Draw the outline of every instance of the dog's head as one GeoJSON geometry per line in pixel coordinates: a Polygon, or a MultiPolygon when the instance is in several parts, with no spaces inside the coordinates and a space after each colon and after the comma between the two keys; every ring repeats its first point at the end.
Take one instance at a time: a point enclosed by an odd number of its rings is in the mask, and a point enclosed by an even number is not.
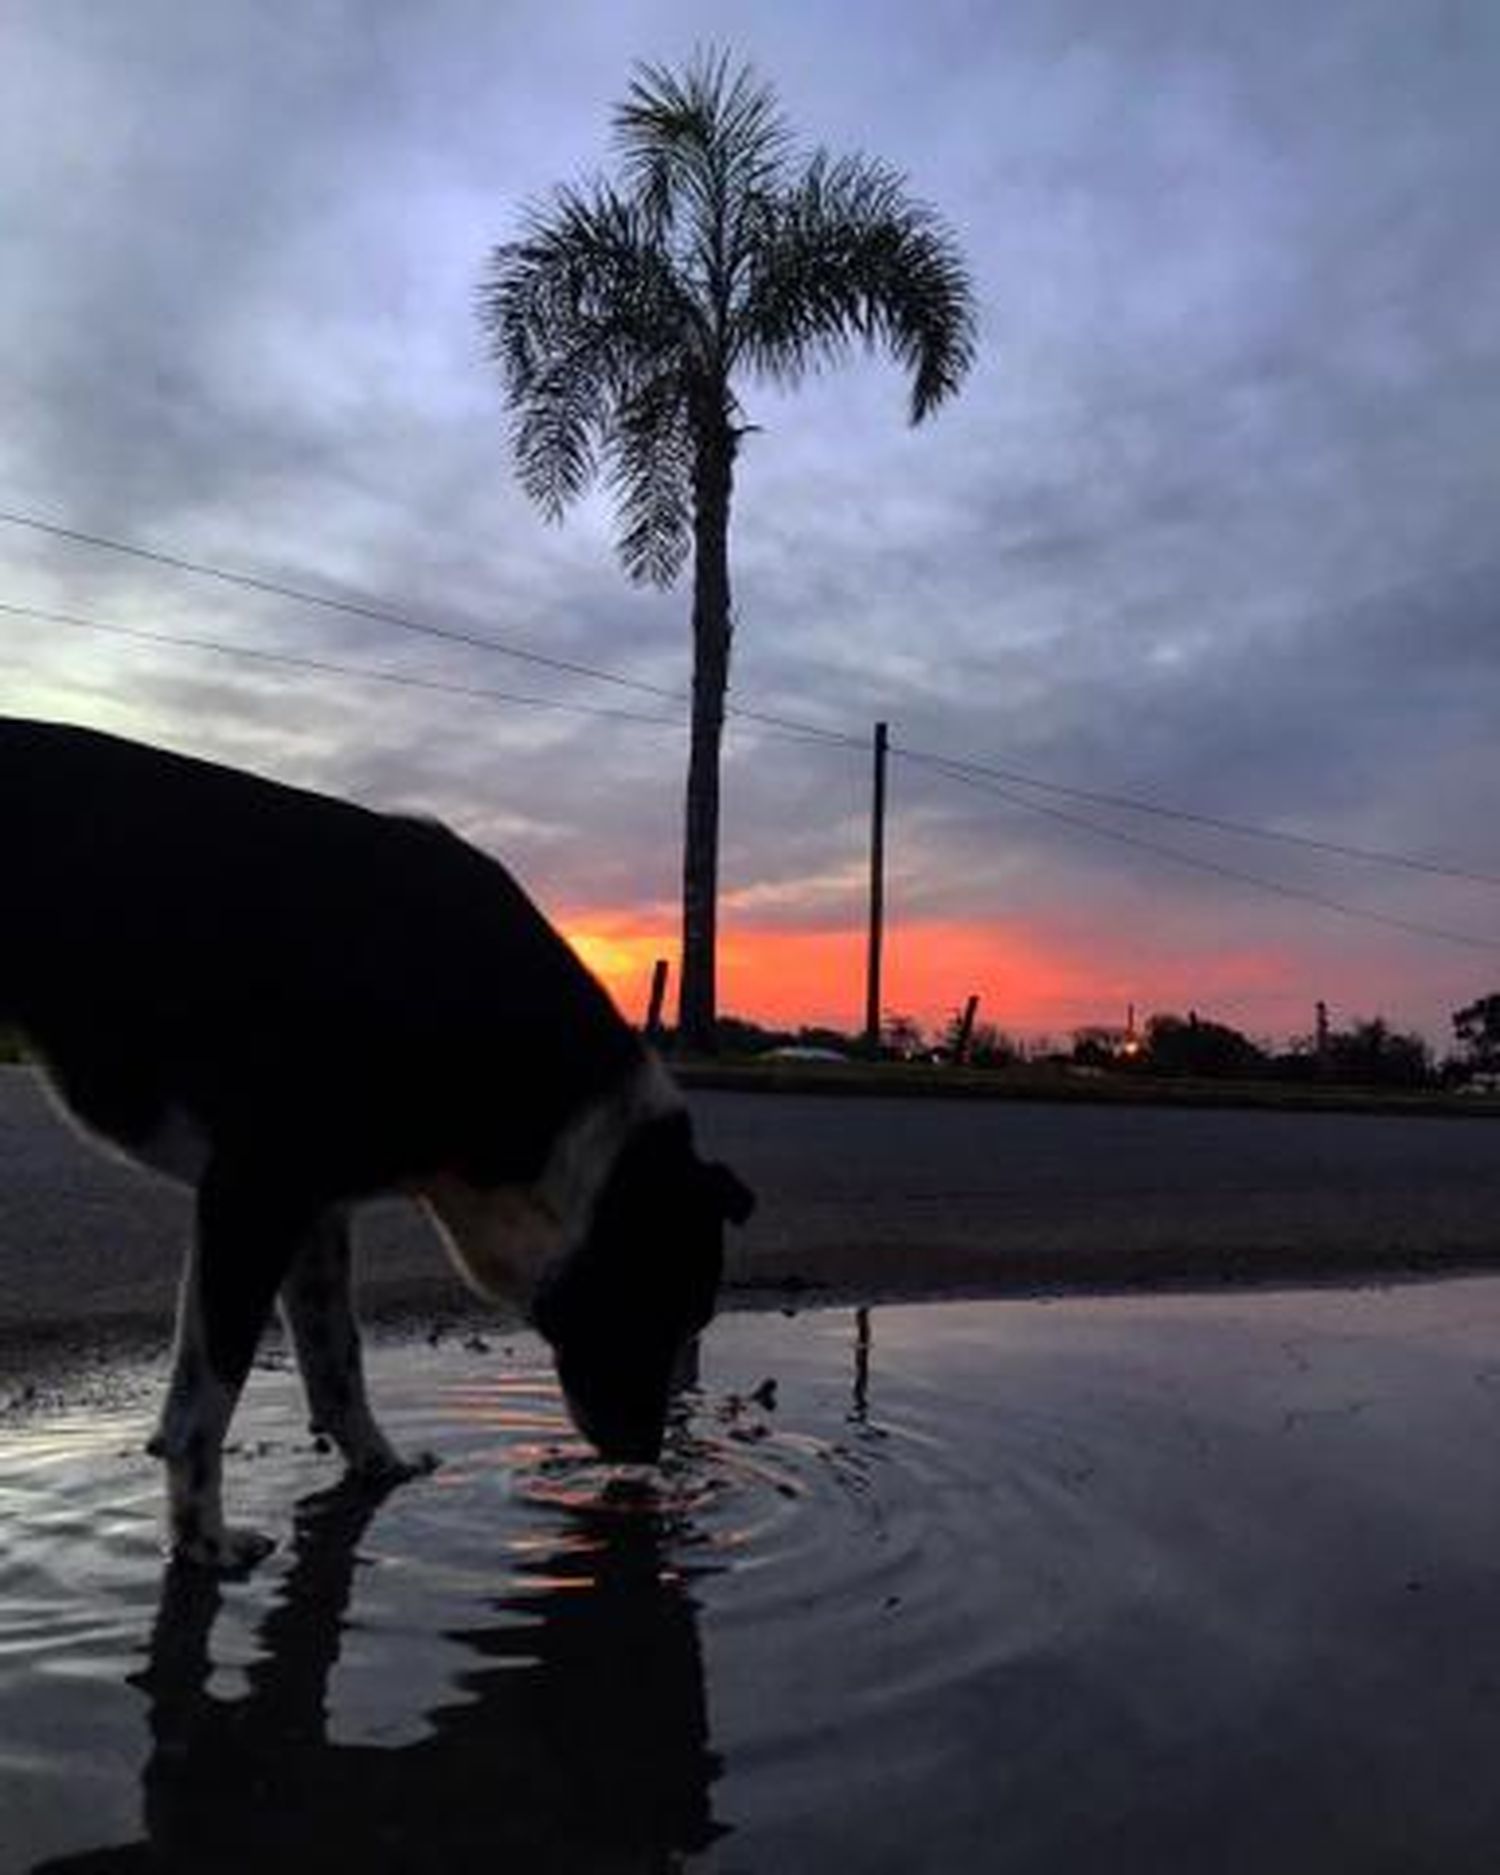
{"type": "Polygon", "coordinates": [[[551,1345],[565,1398],[576,1425],[607,1460],[655,1462],[661,1447],[674,1368],[684,1345],[710,1321],[722,1270],[724,1223],[744,1223],[754,1207],[753,1195],[725,1166],[702,1161],[694,1149],[688,1115],[678,1112],[645,1121],[624,1144],[595,1200],[584,1239],[543,1279],[531,1307],[534,1324],[551,1345]]]}

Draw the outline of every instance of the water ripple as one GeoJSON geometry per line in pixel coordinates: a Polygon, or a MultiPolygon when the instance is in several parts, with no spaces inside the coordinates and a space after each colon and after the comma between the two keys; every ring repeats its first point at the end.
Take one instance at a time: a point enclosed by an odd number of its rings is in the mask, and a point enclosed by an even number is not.
{"type": "Polygon", "coordinates": [[[1495,1679],[1478,1644],[1500,1589],[1500,1523],[1489,1481],[1500,1403],[1456,1354],[1456,1329],[1428,1343],[1384,1332],[1376,1304],[1300,1298],[1217,1317],[1209,1303],[1150,1311],[976,1307],[721,1323],[711,1338],[706,1380],[680,1399],[659,1468],[602,1465],[572,1431],[538,1349],[380,1348],[372,1385],[397,1443],[444,1454],[440,1470],[385,1494],[344,1485],[307,1435],[292,1375],[256,1372],[226,1472],[234,1514],[277,1533],[281,1548],[249,1581],[225,1584],[160,1563],[158,1469],[142,1456],[146,1416],[103,1412],[7,1428],[0,1467],[0,1873],[321,1867],[329,1841],[355,1866],[613,1870],[879,1869],[1368,1866],[1382,1844],[1404,1865],[1486,1869],[1500,1826],[1488,1765],[1495,1679]],[[1367,1827],[1334,1800],[1355,1775],[1370,1799],[1367,1827]]]}

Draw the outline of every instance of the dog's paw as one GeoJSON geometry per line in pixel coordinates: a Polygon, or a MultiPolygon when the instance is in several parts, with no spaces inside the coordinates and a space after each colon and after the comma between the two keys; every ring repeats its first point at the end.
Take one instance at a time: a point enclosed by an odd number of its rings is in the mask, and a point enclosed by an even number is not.
{"type": "Polygon", "coordinates": [[[236,1576],[249,1573],[275,1549],[275,1540],[257,1531],[241,1527],[226,1527],[216,1534],[202,1533],[177,1538],[171,1545],[171,1560],[219,1575],[236,1576]]]}

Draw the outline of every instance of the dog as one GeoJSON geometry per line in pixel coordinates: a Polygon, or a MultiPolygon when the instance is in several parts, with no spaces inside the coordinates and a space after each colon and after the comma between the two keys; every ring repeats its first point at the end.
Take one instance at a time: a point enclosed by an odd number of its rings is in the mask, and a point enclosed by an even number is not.
{"type": "Polygon", "coordinates": [[[551,1347],[570,1416],[605,1459],[652,1462],[660,1453],[674,1363],[714,1310],[726,1222],[744,1223],[755,1200],[732,1171],[699,1158],[681,1091],[505,868],[434,821],[395,816],[85,728],[0,717],[0,869],[7,912],[0,926],[0,1020],[21,1032],[69,1113],[105,1143],[195,1186],[195,1229],[179,1295],[170,1382],[151,1450],[164,1461],[173,1555],[223,1573],[248,1569],[273,1546],[258,1532],[225,1525],[221,1497],[222,1443],[272,1304],[279,1299],[317,1432],[332,1441],[353,1473],[384,1481],[414,1470],[389,1445],[368,1405],[350,1285],[349,1212],[375,1193],[410,1193],[429,1209],[461,1275],[483,1296],[517,1302],[551,1347]]]}

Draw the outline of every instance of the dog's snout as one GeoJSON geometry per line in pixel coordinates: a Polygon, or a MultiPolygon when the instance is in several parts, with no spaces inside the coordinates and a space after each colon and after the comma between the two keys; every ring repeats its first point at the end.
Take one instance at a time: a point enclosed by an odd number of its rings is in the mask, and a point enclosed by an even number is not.
{"type": "Polygon", "coordinates": [[[565,1389],[564,1396],[570,1415],[578,1429],[607,1463],[654,1464],[659,1460],[664,1439],[666,1415],[646,1417],[614,1414],[595,1401],[590,1403],[565,1389]]]}
{"type": "Polygon", "coordinates": [[[659,1461],[668,1414],[671,1366],[669,1358],[625,1365],[617,1359],[581,1358],[569,1351],[557,1350],[557,1368],[565,1403],[576,1427],[607,1462],[650,1464],[659,1461]]]}
{"type": "Polygon", "coordinates": [[[615,1430],[600,1435],[594,1442],[601,1456],[606,1462],[628,1464],[656,1464],[660,1458],[665,1429],[663,1425],[655,1428],[645,1427],[615,1430]]]}

